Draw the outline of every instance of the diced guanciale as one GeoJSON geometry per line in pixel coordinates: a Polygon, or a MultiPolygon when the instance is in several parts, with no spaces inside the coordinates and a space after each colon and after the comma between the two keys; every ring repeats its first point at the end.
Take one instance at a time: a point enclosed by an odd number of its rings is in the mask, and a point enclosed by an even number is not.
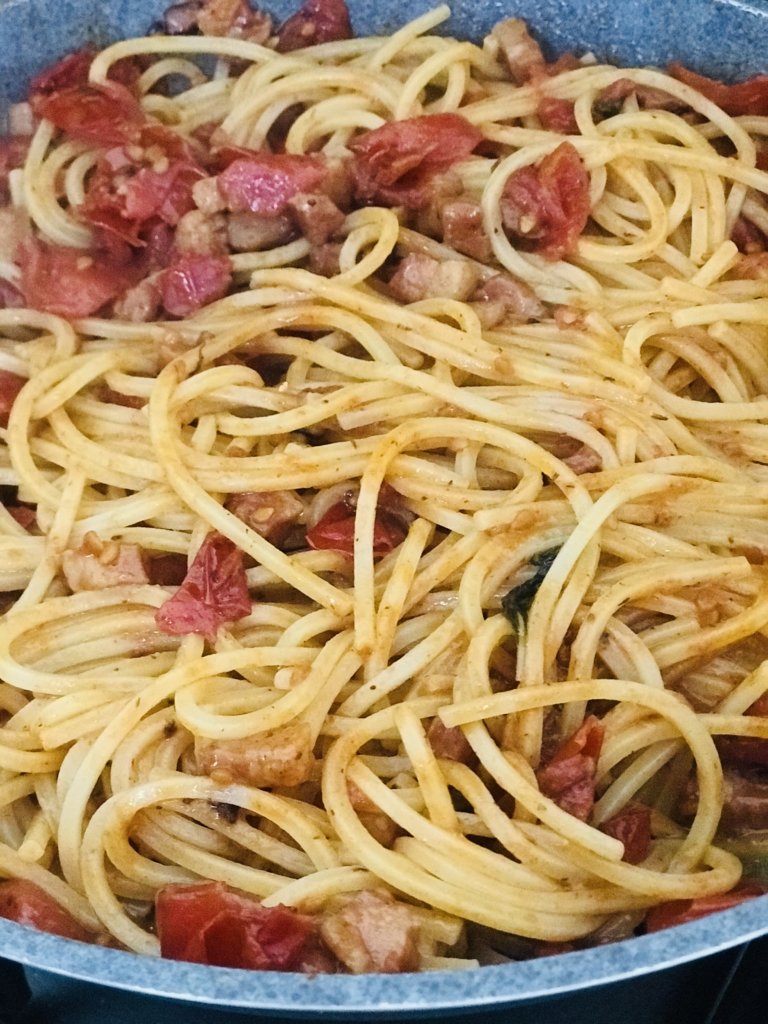
{"type": "Polygon", "coordinates": [[[493,276],[482,283],[472,295],[473,304],[484,326],[489,329],[503,323],[522,323],[543,318],[545,310],[544,306],[530,286],[509,274],[501,273],[493,276]]]}
{"type": "Polygon", "coordinates": [[[295,491],[276,491],[274,492],[245,492],[231,496],[226,503],[226,508],[239,518],[262,537],[279,546],[285,539],[293,528],[303,521],[305,506],[295,491]]]}
{"type": "Polygon", "coordinates": [[[677,97],[658,89],[637,83],[628,78],[619,78],[599,94],[595,103],[596,112],[603,117],[608,117],[619,113],[626,99],[633,95],[640,109],[648,109],[667,110],[679,113],[687,109],[687,105],[677,97]]]}
{"type": "Polygon", "coordinates": [[[210,775],[223,783],[235,781],[259,788],[298,786],[310,777],[315,761],[312,749],[312,733],[307,723],[294,722],[272,731],[240,739],[214,740],[195,737],[195,756],[198,768],[201,773],[210,775]]]}
{"type": "Polygon", "coordinates": [[[102,542],[95,533],[87,533],[80,548],[66,550],[62,556],[62,570],[68,585],[73,592],[104,589],[116,586],[145,584],[149,582],[142,550],[138,545],[113,541],[102,542]]]}
{"type": "Polygon", "coordinates": [[[446,298],[465,301],[474,293],[479,280],[479,271],[473,264],[465,260],[438,260],[422,253],[409,253],[401,262],[389,283],[389,291],[399,301],[410,303],[430,298],[446,298]]]}
{"type": "Polygon", "coordinates": [[[313,192],[320,187],[327,173],[325,162],[321,156],[298,154],[282,154],[263,153],[254,151],[233,160],[217,177],[218,189],[228,209],[235,213],[248,211],[264,215],[274,216],[284,212],[290,199],[300,193],[313,192]]]}
{"type": "Polygon", "coordinates": [[[351,973],[395,973],[418,970],[420,960],[418,947],[419,923],[415,914],[407,905],[400,903],[383,893],[364,891],[340,900],[338,907],[324,915],[321,925],[321,935],[325,943],[351,973]]]}
{"type": "Polygon", "coordinates": [[[481,205],[474,200],[459,198],[443,204],[440,213],[442,228],[443,242],[456,251],[484,263],[489,262],[493,255],[490,241],[484,227],[481,205]]]}
{"type": "MultiPolygon", "coordinates": [[[[747,768],[751,767],[768,768],[768,740],[755,737],[720,736],[715,740],[722,760],[727,764],[747,768]]],[[[764,718],[768,717],[768,694],[764,694],[750,706],[744,714],[764,718]]]]}
{"type": "Polygon", "coordinates": [[[443,724],[439,717],[434,717],[427,731],[427,738],[436,757],[450,760],[469,765],[474,759],[474,752],[460,727],[448,727],[443,724]]]}
{"type": "Polygon", "coordinates": [[[174,245],[177,253],[216,256],[226,256],[228,252],[227,237],[227,222],[224,214],[208,215],[197,209],[189,211],[182,216],[177,224],[174,239],[174,245]]]}
{"type": "Polygon", "coordinates": [[[287,243],[295,236],[295,227],[292,219],[287,213],[276,215],[255,213],[247,211],[227,215],[227,238],[230,249],[235,252],[259,251],[287,243]]]}
{"type": "Polygon", "coordinates": [[[325,243],[340,230],[345,220],[345,215],[329,196],[319,193],[307,193],[301,192],[293,196],[288,203],[301,234],[313,245],[320,245],[325,243]]]}
{"type": "Polygon", "coordinates": [[[589,177],[579,154],[570,142],[564,142],[536,164],[523,167],[512,173],[506,181],[501,199],[502,224],[509,237],[549,260],[558,260],[574,252],[580,236],[586,225],[590,210],[589,177]]]}

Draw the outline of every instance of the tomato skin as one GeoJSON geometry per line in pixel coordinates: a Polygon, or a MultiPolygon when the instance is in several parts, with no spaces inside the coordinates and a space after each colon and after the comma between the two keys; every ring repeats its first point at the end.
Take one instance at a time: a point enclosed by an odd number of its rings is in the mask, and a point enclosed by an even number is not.
{"type": "Polygon", "coordinates": [[[401,205],[417,210],[429,201],[431,179],[438,173],[447,169],[456,162],[467,158],[482,140],[482,133],[459,114],[447,113],[425,115],[385,124],[358,137],[349,145],[355,156],[352,169],[358,197],[364,201],[376,201],[394,206],[401,205]]]}
{"type": "Polygon", "coordinates": [[[721,910],[727,909],[764,894],[766,890],[754,883],[744,883],[727,893],[718,895],[687,900],[678,900],[660,904],[652,908],[645,917],[645,929],[648,934],[681,924],[687,923],[721,910]]]}
{"type": "Polygon", "coordinates": [[[11,879],[0,883],[0,917],[59,936],[84,942],[93,942],[93,937],[74,917],[39,886],[23,879],[11,879]]]}
{"type": "Polygon", "coordinates": [[[257,970],[332,970],[335,965],[319,946],[316,923],[313,919],[285,906],[264,907],[254,900],[238,894],[218,881],[189,885],[169,885],[159,890],[156,897],[156,923],[163,957],[210,965],[257,970]]]}
{"type": "Polygon", "coordinates": [[[202,544],[178,589],[156,612],[156,624],[161,631],[171,635],[200,634],[212,641],[221,626],[235,621],[251,613],[251,603],[243,563],[243,553],[231,540],[215,532],[210,532],[202,544]]]}
{"type": "Polygon", "coordinates": [[[699,92],[731,116],[752,115],[768,115],[768,75],[762,74],[738,83],[730,85],[694,72],[678,63],[672,63],[668,70],[671,75],[699,92]]]}
{"type": "Polygon", "coordinates": [[[566,740],[545,765],[539,768],[536,774],[542,793],[549,797],[562,809],[583,821],[587,820],[594,804],[595,771],[603,740],[604,726],[594,715],[589,715],[573,735],[566,740]]]}
{"type": "Polygon", "coordinates": [[[601,827],[604,832],[622,842],[624,846],[623,860],[628,863],[635,864],[642,862],[649,854],[651,838],[650,825],[650,808],[640,803],[630,803],[613,817],[605,821],[601,827]]]}
{"type": "Polygon", "coordinates": [[[578,152],[570,142],[564,142],[535,165],[523,167],[511,174],[505,184],[501,199],[502,222],[509,237],[548,260],[555,261],[573,253],[587,222],[590,208],[589,191],[589,176],[578,152]]]}
{"type": "Polygon", "coordinates": [[[108,146],[134,140],[139,127],[145,119],[141,106],[129,87],[135,83],[138,72],[130,60],[118,62],[110,71],[111,78],[104,83],[94,84],[89,82],[89,71],[95,54],[93,50],[85,49],[68,55],[32,80],[29,99],[33,111],[37,117],[48,119],[57,128],[77,140],[101,146],[108,146]]]}

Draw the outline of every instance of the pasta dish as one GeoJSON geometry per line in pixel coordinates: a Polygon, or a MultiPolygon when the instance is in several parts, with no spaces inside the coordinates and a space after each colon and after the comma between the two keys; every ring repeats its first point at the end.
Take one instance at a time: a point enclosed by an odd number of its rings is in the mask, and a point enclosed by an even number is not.
{"type": "Polygon", "coordinates": [[[576,949],[685,921],[763,893],[768,843],[768,77],[728,86],[685,69],[617,69],[586,53],[550,62],[514,12],[478,44],[439,34],[450,11],[440,6],[385,37],[354,37],[344,0],[310,0],[282,25],[240,0],[193,0],[170,7],[156,33],[66,57],[33,80],[28,101],[13,106],[0,152],[0,709],[0,914],[72,938],[214,965],[314,972],[455,969],[576,949]]]}

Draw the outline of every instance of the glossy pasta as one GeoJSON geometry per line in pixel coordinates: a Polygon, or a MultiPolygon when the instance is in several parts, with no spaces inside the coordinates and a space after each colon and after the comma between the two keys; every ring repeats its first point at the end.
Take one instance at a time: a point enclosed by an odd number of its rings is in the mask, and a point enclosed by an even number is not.
{"type": "MultiPolygon", "coordinates": [[[[231,293],[182,319],[135,323],[98,315],[73,320],[24,308],[0,310],[0,368],[26,378],[2,435],[0,482],[36,511],[31,532],[0,507],[0,582],[9,599],[0,629],[0,873],[40,884],[84,926],[142,954],[160,951],[150,918],[137,914],[162,886],[212,878],[264,902],[322,916],[348,894],[382,888],[416,909],[422,968],[472,966],[480,958],[477,926],[539,942],[578,943],[622,916],[632,930],[655,904],[730,892],[743,871],[720,825],[724,796],[720,736],[768,740],[768,719],[749,711],[768,689],[768,471],[768,282],[730,240],[737,220],[767,225],[768,174],[757,166],[768,116],[731,116],[684,82],[651,69],[619,69],[586,60],[534,84],[511,84],[494,48],[432,34],[449,13],[440,7],[387,37],[350,39],[286,53],[238,38],[157,35],[116,43],[92,61],[90,80],[99,84],[122,57],[149,56],[139,81],[143,110],[185,138],[213,123],[238,147],[262,150],[284,111],[301,106],[285,137],[286,152],[347,158],[352,140],[390,121],[457,112],[481,132],[486,145],[452,167],[463,194],[479,203],[492,254],[484,264],[451,250],[419,221],[377,202],[348,210],[338,236],[338,271],[313,274],[306,237],[233,256],[231,293]],[[173,588],[147,583],[69,592],[61,559],[91,539],[191,559],[213,530],[246,554],[251,611],[211,637],[163,634],[155,617],[173,588]],[[556,261],[518,244],[501,223],[505,183],[520,168],[537,166],[565,137],[541,126],[541,95],[573,105],[576,130],[567,135],[589,174],[590,220],[572,253],[556,261]],[[357,489],[353,554],[273,543],[226,507],[233,494],[296,491],[306,502],[337,484],[357,489]],[[403,304],[387,289],[393,265],[411,253],[470,262],[482,281],[503,271],[529,287],[542,309],[532,322],[485,323],[476,303],[438,295],[403,304]],[[314,762],[300,785],[261,787],[201,769],[194,742],[251,741],[298,726],[311,738],[314,762]],[[591,712],[604,727],[591,814],[583,821],[541,790],[540,769],[591,712]],[[651,844],[639,864],[625,861],[623,842],[600,827],[637,801],[650,808],[651,844]],[[377,504],[384,483],[398,494],[407,517],[400,544],[375,558],[377,504]],[[600,118],[595,103],[618,80],[665,93],[685,110],[643,109],[630,88],[616,112],[600,118]],[[501,603],[548,553],[549,566],[525,614],[506,615],[501,603]],[[430,739],[436,722],[462,730],[471,752],[462,759],[440,756],[430,739]],[[680,800],[695,778],[695,808],[681,814],[680,800]],[[161,87],[171,74],[185,86],[174,93],[161,87]]],[[[51,244],[87,249],[91,230],[77,213],[100,152],[40,122],[23,167],[10,173],[11,198],[51,244]]],[[[18,285],[18,269],[3,263],[0,274],[18,285]]]]}

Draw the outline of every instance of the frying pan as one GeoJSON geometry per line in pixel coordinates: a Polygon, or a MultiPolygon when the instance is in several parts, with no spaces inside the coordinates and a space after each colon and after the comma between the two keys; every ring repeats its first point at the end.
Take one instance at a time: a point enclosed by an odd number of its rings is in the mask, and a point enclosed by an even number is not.
{"type": "MultiPolygon", "coordinates": [[[[314,978],[216,968],[138,957],[129,953],[72,942],[0,920],[0,956],[67,977],[146,994],[244,1012],[308,1018],[317,1016],[376,1020],[490,1011],[607,986],[600,1001],[614,1021],[625,1017],[618,1004],[612,1017],[610,996],[620,982],[675,968],[744,944],[768,931],[768,896],[678,928],[585,951],[469,971],[390,976],[321,976],[314,978]]],[[[525,19],[551,53],[592,51],[600,59],[625,64],[658,64],[676,60],[716,77],[735,79],[768,70],[768,0],[453,0],[453,17],[443,31],[479,40],[500,19],[514,14],[525,19]]],[[[100,45],[122,37],[146,33],[168,4],[158,0],[0,0],[0,116],[9,102],[23,97],[30,77],[53,60],[88,43],[100,45]]],[[[434,5],[427,0],[389,0],[349,0],[356,33],[387,32],[434,5]]],[[[291,0],[271,0],[266,6],[279,18],[298,6],[291,0]]]]}

